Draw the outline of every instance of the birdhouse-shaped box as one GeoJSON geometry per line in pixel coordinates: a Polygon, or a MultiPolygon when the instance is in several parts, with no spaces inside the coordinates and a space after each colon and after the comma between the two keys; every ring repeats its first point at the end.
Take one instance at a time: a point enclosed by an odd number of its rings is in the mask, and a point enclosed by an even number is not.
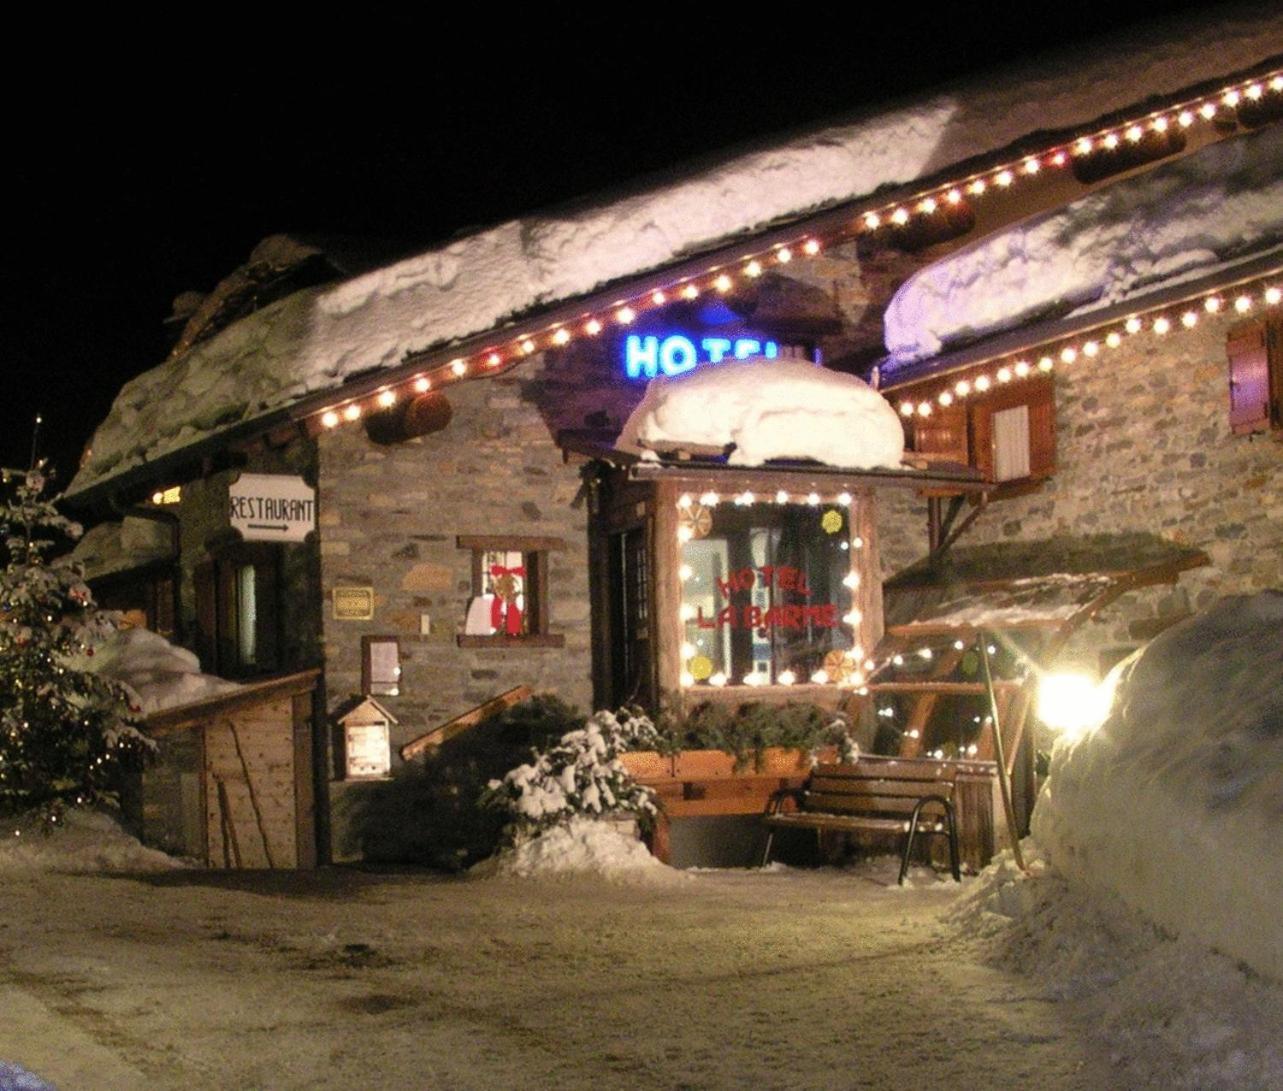
{"type": "Polygon", "coordinates": [[[343,730],[344,748],[344,770],[346,779],[369,779],[387,777],[390,771],[390,727],[398,722],[396,718],[375,699],[367,697],[337,720],[343,730]]]}

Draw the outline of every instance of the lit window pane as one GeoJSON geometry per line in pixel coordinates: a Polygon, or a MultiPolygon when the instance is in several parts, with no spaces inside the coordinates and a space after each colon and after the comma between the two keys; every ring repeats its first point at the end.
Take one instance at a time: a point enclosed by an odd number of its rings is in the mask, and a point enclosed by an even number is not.
{"type": "Polygon", "coordinates": [[[806,681],[826,666],[826,656],[852,648],[855,634],[846,619],[853,605],[849,582],[852,560],[847,510],[833,505],[724,505],[713,508],[709,532],[682,544],[682,614],[684,621],[683,669],[697,684],[723,678],[735,685],[749,676],[760,684],[777,683],[786,670],[798,681],[806,681]]]}
{"type": "Polygon", "coordinates": [[[251,564],[237,569],[237,627],[238,659],[241,665],[250,666],[256,664],[257,654],[256,640],[257,624],[257,610],[255,570],[251,564]]]}
{"type": "Polygon", "coordinates": [[[529,632],[526,597],[526,581],[529,576],[525,554],[519,551],[486,551],[482,558],[482,586],[489,613],[485,630],[486,634],[522,635],[529,632]]]}
{"type": "Polygon", "coordinates": [[[1030,429],[1028,404],[993,413],[994,479],[999,482],[1020,479],[1030,476],[1030,429]]]}

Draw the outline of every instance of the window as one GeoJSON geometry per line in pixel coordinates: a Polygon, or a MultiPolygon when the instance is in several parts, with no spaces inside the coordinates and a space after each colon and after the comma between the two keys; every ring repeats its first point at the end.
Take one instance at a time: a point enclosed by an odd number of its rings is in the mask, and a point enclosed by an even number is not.
{"type": "Polygon", "coordinates": [[[563,646],[563,636],[549,632],[548,571],[548,551],[563,549],[565,543],[555,538],[512,536],[458,536],[457,546],[472,552],[472,593],[468,604],[463,633],[456,638],[462,647],[563,646]]]}
{"type": "Polygon", "coordinates": [[[1260,433],[1283,427],[1283,327],[1277,322],[1255,320],[1231,327],[1227,336],[1227,353],[1229,366],[1230,422],[1232,431],[1237,434],[1260,433]]]}
{"type": "Polygon", "coordinates": [[[854,590],[860,582],[854,564],[848,509],[838,505],[756,504],[719,504],[711,509],[693,503],[682,517],[681,561],[683,644],[683,684],[690,686],[737,684],[757,685],[836,680],[854,672],[863,653],[853,647],[860,616],[854,605],[854,590]]]}
{"type": "Polygon", "coordinates": [[[274,546],[261,544],[237,543],[220,551],[195,570],[197,650],[204,668],[225,677],[242,678],[271,673],[280,668],[280,648],[278,587],[279,579],[279,554],[274,546]]]}
{"type": "MultiPolygon", "coordinates": [[[[935,406],[929,417],[914,417],[911,441],[915,453],[974,466],[993,482],[1009,486],[1008,493],[1051,477],[1055,471],[1055,423],[1052,379],[1033,378],[956,400],[948,407],[935,406]]],[[[1004,490],[998,490],[991,498],[1001,498],[1004,490]]]]}
{"type": "Polygon", "coordinates": [[[121,612],[124,627],[143,626],[173,642],[177,637],[176,583],[171,567],[100,578],[92,583],[98,606],[121,612]]]}

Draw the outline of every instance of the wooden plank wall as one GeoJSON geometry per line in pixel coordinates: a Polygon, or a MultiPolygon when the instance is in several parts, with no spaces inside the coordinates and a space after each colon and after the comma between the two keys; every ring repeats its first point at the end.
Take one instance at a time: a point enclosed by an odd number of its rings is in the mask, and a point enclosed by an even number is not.
{"type": "Polygon", "coordinates": [[[284,868],[309,865],[307,860],[300,861],[296,803],[296,711],[291,697],[283,698],[238,710],[227,716],[210,720],[205,727],[206,812],[208,827],[209,863],[211,867],[284,868]]]}

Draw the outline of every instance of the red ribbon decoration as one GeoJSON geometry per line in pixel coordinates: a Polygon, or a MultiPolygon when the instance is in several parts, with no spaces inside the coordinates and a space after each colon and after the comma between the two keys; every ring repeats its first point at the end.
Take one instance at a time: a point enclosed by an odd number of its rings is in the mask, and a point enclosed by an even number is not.
{"type": "MultiPolygon", "coordinates": [[[[521,631],[522,612],[515,602],[515,594],[513,601],[506,600],[496,591],[493,597],[491,607],[491,627],[496,632],[503,630],[509,635],[519,635],[521,631]]],[[[492,565],[489,570],[491,577],[495,579],[505,576],[516,576],[525,579],[526,571],[524,566],[507,567],[500,565],[492,565]]]]}

